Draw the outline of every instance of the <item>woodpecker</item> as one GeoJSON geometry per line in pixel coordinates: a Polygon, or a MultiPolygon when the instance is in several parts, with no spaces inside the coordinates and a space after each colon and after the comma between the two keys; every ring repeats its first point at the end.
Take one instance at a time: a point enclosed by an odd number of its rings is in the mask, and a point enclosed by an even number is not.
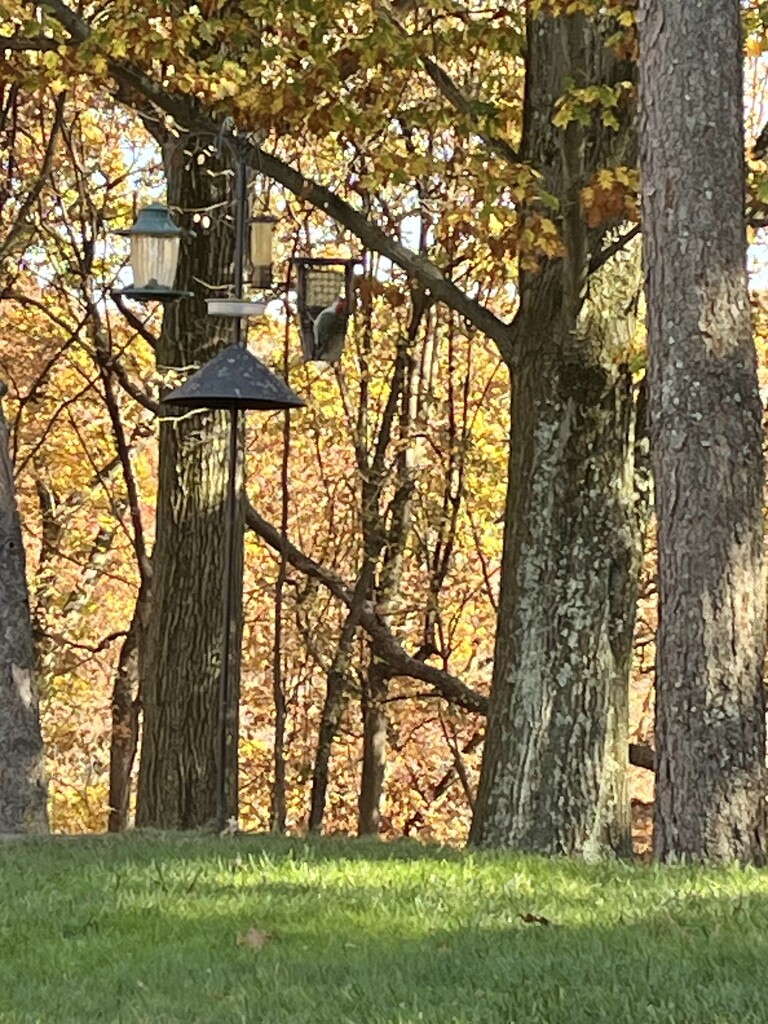
{"type": "Polygon", "coordinates": [[[313,322],[314,342],[314,359],[331,363],[336,363],[340,358],[343,350],[347,321],[346,304],[344,299],[340,297],[333,303],[319,313],[313,322]]]}

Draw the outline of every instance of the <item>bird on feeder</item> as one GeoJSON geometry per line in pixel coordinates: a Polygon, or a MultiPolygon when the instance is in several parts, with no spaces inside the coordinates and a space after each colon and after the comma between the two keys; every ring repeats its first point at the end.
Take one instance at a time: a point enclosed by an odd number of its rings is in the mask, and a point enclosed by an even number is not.
{"type": "Polygon", "coordinates": [[[336,363],[340,359],[343,349],[346,332],[347,320],[346,303],[344,297],[339,297],[336,301],[321,311],[313,321],[314,345],[314,359],[331,363],[336,363]]]}

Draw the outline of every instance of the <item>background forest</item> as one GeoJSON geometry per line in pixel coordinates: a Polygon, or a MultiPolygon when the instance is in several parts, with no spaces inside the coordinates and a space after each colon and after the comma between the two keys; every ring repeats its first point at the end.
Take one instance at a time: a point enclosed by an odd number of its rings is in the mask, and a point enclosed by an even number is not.
{"type": "MultiPolygon", "coordinates": [[[[160,396],[226,341],[226,323],[206,319],[203,295],[220,294],[231,279],[231,165],[217,152],[208,127],[228,115],[254,144],[249,159],[254,209],[276,216],[275,288],[264,316],[249,325],[248,346],[303,397],[307,408],[291,415],[251,413],[245,432],[245,567],[239,749],[240,828],[377,834],[464,843],[473,816],[494,666],[518,656],[532,677],[571,680],[572,705],[558,705],[563,687],[548,697],[567,728],[573,764],[554,773],[543,756],[535,776],[551,774],[579,807],[581,779],[602,743],[629,757],[636,844],[646,850],[653,785],[653,672],[657,623],[655,531],[642,412],[646,361],[635,127],[635,4],[481,2],[355,4],[309,0],[85,5],[77,16],[55,0],[35,7],[5,0],[0,42],[0,374],[9,388],[3,402],[24,533],[53,831],[119,830],[134,820],[143,708],[174,701],[187,729],[203,734],[209,710],[193,661],[220,632],[223,450],[220,419],[210,414],[189,420],[168,482],[171,425],[160,396]],[[196,296],[164,311],[108,295],[127,281],[126,246],[111,233],[129,227],[139,206],[166,196],[177,220],[198,233],[183,249],[179,282],[196,296]],[[355,307],[341,364],[303,363],[289,260],[308,255],[358,259],[355,307]],[[541,664],[498,630],[505,518],[508,527],[524,503],[529,518],[508,535],[508,551],[534,547],[524,584],[540,601],[517,595],[516,628],[548,654],[541,664]],[[562,421],[525,419],[557,390],[579,394],[580,447],[548,464],[562,421]],[[594,685],[629,674],[629,703],[595,740],[578,716],[604,713],[594,685]],[[595,566],[605,557],[627,574],[604,591],[593,586],[595,566]],[[165,492],[182,540],[158,528],[158,486],[165,492]],[[114,69],[130,62],[151,77],[170,102],[114,69]],[[166,698],[145,689],[148,677],[169,679],[166,698]],[[557,350],[556,374],[546,338],[578,337],[557,350]],[[562,649],[584,654],[579,678],[562,649]],[[586,643],[598,621],[609,639],[586,643]]],[[[744,4],[752,307],[762,386],[768,317],[762,264],[768,164],[750,148],[765,119],[766,4],[744,4]]],[[[181,784],[175,810],[156,805],[146,824],[202,825],[210,816],[181,784]]],[[[609,822],[605,839],[585,838],[566,821],[554,846],[582,851],[590,842],[621,846],[609,822]]],[[[522,828],[523,846],[547,846],[522,828]]],[[[205,669],[216,682],[216,644],[205,669]]]]}

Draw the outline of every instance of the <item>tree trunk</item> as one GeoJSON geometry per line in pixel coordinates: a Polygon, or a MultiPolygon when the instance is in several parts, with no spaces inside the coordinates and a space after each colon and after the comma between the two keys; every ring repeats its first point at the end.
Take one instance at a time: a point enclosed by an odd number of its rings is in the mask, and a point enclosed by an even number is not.
{"type": "Polygon", "coordinates": [[[563,364],[563,329],[539,338],[540,350],[516,373],[512,413],[513,423],[506,539],[494,677],[483,766],[471,839],[475,842],[543,852],[594,855],[631,852],[627,783],[628,681],[631,658],[636,576],[639,563],[632,474],[633,408],[629,380],[598,364],[563,364]]]}
{"type": "Polygon", "coordinates": [[[346,703],[345,689],[346,685],[346,676],[333,665],[328,673],[326,683],[326,693],[321,714],[312,782],[309,823],[309,831],[320,832],[322,828],[329,780],[331,755],[335,738],[338,732],[346,703]]]}
{"type": "Polygon", "coordinates": [[[739,0],[702,0],[694,5],[641,0],[642,159],[644,248],[649,319],[649,403],[657,501],[660,605],[656,674],[656,796],[654,850],[660,860],[682,857],[719,862],[754,860],[763,854],[765,782],[765,703],[763,677],[765,646],[765,601],[763,567],[763,470],[761,413],[746,280],[744,146],[742,112],[742,42],[739,0]]]}
{"type": "MultiPolygon", "coordinates": [[[[610,331],[596,330],[583,294],[590,258],[605,232],[588,230],[581,216],[579,193],[612,153],[622,163],[632,151],[626,128],[615,134],[603,128],[598,112],[585,127],[574,121],[561,131],[551,124],[555,103],[572,80],[581,86],[626,78],[603,43],[610,26],[575,15],[529,19],[522,155],[544,174],[545,187],[559,197],[565,258],[547,262],[538,273],[521,275],[521,307],[515,322],[517,356],[513,369],[512,430],[501,589],[493,684],[486,741],[470,842],[547,853],[574,853],[592,857],[631,852],[627,781],[628,688],[640,544],[633,481],[634,409],[630,374],[618,361],[610,331]]],[[[617,293],[607,321],[615,322],[624,312],[617,293]]]]}
{"type": "MultiPolygon", "coordinates": [[[[140,651],[143,724],[137,812],[137,825],[170,828],[192,828],[211,822],[216,816],[217,745],[223,626],[229,416],[224,411],[175,414],[165,406],[160,427],[156,539],[153,555],[152,604],[146,640],[140,651]]],[[[193,157],[185,168],[185,155],[178,149],[168,165],[169,205],[184,210],[217,210],[211,230],[192,224],[190,214],[177,218],[197,231],[196,239],[184,244],[176,287],[195,290],[195,296],[167,308],[157,355],[158,366],[183,370],[201,365],[232,339],[229,322],[208,317],[204,299],[205,290],[232,280],[234,233],[221,212],[230,200],[231,175],[211,172],[222,169],[210,157],[200,166],[193,157]]],[[[228,712],[228,816],[237,814],[237,724],[242,636],[242,588],[235,588],[233,653],[228,712]]],[[[236,524],[236,580],[242,579],[242,508],[236,524]]]]}
{"type": "Polygon", "coordinates": [[[375,556],[370,552],[365,559],[356,583],[352,603],[340,635],[333,661],[327,674],[326,693],[321,714],[315,763],[313,772],[309,824],[310,831],[319,832],[322,828],[328,784],[333,743],[338,732],[346,705],[349,665],[352,647],[364,604],[371,600],[371,589],[375,573],[375,556]]]}
{"type": "MultiPolygon", "coordinates": [[[[39,833],[48,831],[47,798],[43,759],[43,749],[34,672],[34,657],[31,620],[26,577],[26,564],[8,444],[8,426],[0,405],[0,833],[39,833]]],[[[6,393],[7,387],[3,383],[0,387],[0,399],[6,393]]]]}
{"type": "Polygon", "coordinates": [[[384,701],[387,693],[389,674],[385,665],[372,654],[362,693],[363,733],[363,760],[358,807],[358,835],[379,835],[380,810],[386,764],[387,736],[388,721],[384,701]]]}
{"type": "MultiPolygon", "coordinates": [[[[274,639],[273,644],[273,696],[274,710],[273,775],[270,800],[270,830],[279,834],[285,833],[287,818],[286,728],[288,715],[288,706],[283,682],[282,663],[283,611],[283,593],[286,577],[287,562],[282,551],[276,587],[274,639]]],[[[285,486],[287,471],[287,457],[288,451],[286,442],[283,458],[283,516],[281,526],[282,537],[287,535],[287,492],[285,486]]]]}
{"type": "MultiPolygon", "coordinates": [[[[407,333],[399,344],[388,403],[392,409],[399,407],[398,427],[401,445],[396,457],[396,488],[387,513],[381,513],[379,488],[375,503],[364,482],[362,510],[363,534],[367,561],[372,564],[382,537],[385,541],[379,578],[374,584],[374,599],[378,614],[387,624],[402,581],[404,553],[410,536],[415,472],[415,444],[411,435],[418,412],[419,394],[418,364],[413,356],[413,348],[427,308],[422,291],[412,294],[413,304],[407,333]]],[[[386,765],[388,724],[386,701],[391,673],[372,649],[362,692],[361,706],[363,719],[363,756],[358,807],[358,835],[378,835],[386,765]]],[[[379,452],[383,451],[382,442],[387,441],[390,428],[382,425],[377,444],[379,452]]]]}
{"type": "Polygon", "coordinates": [[[112,721],[110,739],[108,832],[117,832],[125,830],[129,822],[132,771],[138,744],[140,702],[138,664],[139,636],[147,611],[146,584],[140,590],[129,629],[121,647],[112,691],[112,721]]]}

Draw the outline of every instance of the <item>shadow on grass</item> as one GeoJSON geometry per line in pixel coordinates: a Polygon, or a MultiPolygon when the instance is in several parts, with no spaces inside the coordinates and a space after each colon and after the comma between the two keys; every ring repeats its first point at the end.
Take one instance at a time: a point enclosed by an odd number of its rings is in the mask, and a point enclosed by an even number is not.
{"type": "Polygon", "coordinates": [[[768,957],[768,878],[757,872],[696,872],[690,868],[659,871],[495,855],[475,855],[418,846],[242,837],[232,841],[136,836],[130,839],[30,843],[6,858],[0,849],[0,1020],[5,1024],[87,1024],[94,1022],[321,1024],[578,1024],[766,1024],[768,996],[763,978],[768,957]],[[237,942],[253,926],[273,935],[260,950],[237,942]],[[546,918],[551,924],[524,923],[526,913],[546,918]]]}

